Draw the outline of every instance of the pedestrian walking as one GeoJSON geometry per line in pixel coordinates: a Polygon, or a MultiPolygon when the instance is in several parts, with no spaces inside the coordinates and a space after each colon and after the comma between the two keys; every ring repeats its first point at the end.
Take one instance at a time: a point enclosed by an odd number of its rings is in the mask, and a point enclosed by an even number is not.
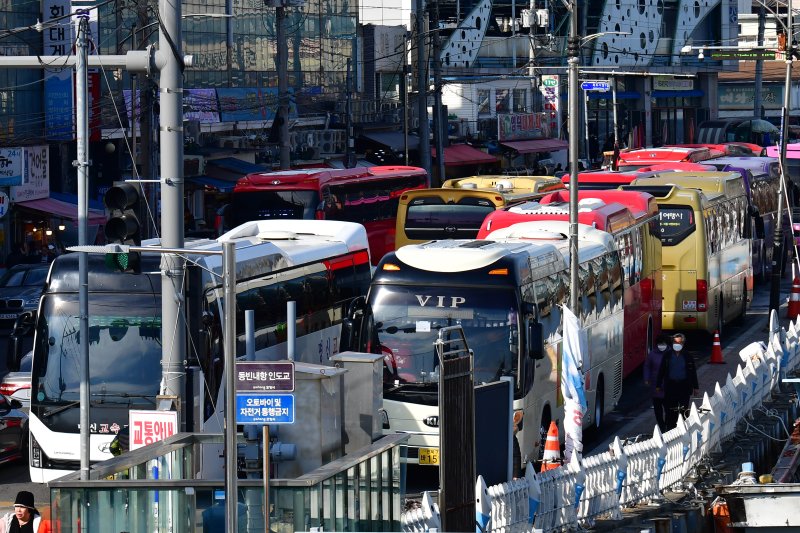
{"type": "Polygon", "coordinates": [[[662,333],[657,337],[655,346],[647,355],[644,365],[643,375],[645,383],[650,389],[653,407],[657,425],[662,432],[666,432],[666,413],[664,403],[664,393],[663,389],[657,387],[657,380],[663,359],[672,355],[672,340],[670,336],[662,333]]]}
{"type": "Polygon", "coordinates": [[[667,431],[676,427],[679,413],[686,414],[689,409],[691,396],[699,394],[699,388],[695,362],[692,356],[685,351],[686,336],[681,333],[673,335],[672,353],[667,357],[663,357],[656,384],[658,389],[664,392],[664,406],[666,410],[666,425],[667,431]]]}
{"type": "Polygon", "coordinates": [[[14,504],[14,511],[6,514],[0,520],[0,533],[36,533],[41,523],[41,516],[35,507],[33,494],[28,491],[20,491],[17,495],[14,504]]]}

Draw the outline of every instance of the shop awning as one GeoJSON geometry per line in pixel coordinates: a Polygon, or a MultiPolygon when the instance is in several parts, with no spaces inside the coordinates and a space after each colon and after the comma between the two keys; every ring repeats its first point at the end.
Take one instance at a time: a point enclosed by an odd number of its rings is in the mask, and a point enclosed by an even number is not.
{"type": "Polygon", "coordinates": [[[202,175],[200,176],[196,176],[186,177],[186,181],[192,183],[204,186],[209,186],[217,189],[221,192],[231,192],[236,185],[236,181],[229,181],[215,178],[208,176],[202,175]]]}
{"type": "Polygon", "coordinates": [[[704,95],[704,92],[700,89],[694,89],[690,90],[655,90],[651,91],[651,98],[667,98],[690,97],[700,97],[704,95]]]}
{"type": "MultiPolygon", "coordinates": [[[[40,212],[51,217],[68,219],[78,221],[78,205],[58,200],[53,198],[44,198],[20,202],[16,202],[15,206],[40,212]]],[[[106,220],[106,216],[104,212],[96,209],[88,209],[89,225],[100,225],[104,224],[106,220]]]]}
{"type": "MultiPolygon", "coordinates": [[[[498,159],[493,156],[471,146],[466,144],[458,144],[444,147],[444,162],[445,166],[462,166],[469,165],[492,164],[498,163],[498,159]]],[[[436,150],[432,149],[432,156],[436,158],[436,150]]]]}
{"type": "MultiPolygon", "coordinates": [[[[395,132],[366,132],[361,134],[361,137],[367,140],[387,147],[394,152],[400,152],[404,151],[404,136],[403,132],[395,132]]],[[[417,150],[419,145],[419,137],[415,135],[408,135],[408,150],[417,150]]]]}
{"type": "Polygon", "coordinates": [[[521,154],[544,152],[549,152],[562,150],[566,150],[569,144],[565,141],[557,139],[542,139],[538,140],[512,141],[504,141],[499,144],[516,151],[521,154]]]}

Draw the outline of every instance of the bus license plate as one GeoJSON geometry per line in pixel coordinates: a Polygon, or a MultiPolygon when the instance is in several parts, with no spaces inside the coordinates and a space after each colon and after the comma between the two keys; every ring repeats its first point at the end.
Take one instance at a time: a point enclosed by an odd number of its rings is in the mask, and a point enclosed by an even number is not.
{"type": "Polygon", "coordinates": [[[419,464],[424,465],[439,465],[439,448],[419,448],[419,464]]]}

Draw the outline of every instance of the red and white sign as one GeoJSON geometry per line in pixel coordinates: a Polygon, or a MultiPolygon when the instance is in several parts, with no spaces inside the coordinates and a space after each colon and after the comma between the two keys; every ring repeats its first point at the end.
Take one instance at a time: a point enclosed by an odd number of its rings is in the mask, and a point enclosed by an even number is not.
{"type": "Polygon", "coordinates": [[[134,450],[161,440],[163,440],[177,433],[178,429],[178,413],[174,411],[138,410],[131,410],[129,413],[129,449],[134,450]]]}

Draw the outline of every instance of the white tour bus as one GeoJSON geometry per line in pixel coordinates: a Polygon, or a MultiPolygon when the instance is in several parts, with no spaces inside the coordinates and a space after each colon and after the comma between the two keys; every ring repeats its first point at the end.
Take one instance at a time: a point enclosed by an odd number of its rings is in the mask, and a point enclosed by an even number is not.
{"type": "MultiPolygon", "coordinates": [[[[562,316],[560,305],[569,303],[569,272],[563,235],[534,231],[531,238],[511,226],[490,237],[494,240],[446,240],[406,246],[384,256],[372,278],[368,300],[374,317],[374,342],[384,354],[384,433],[409,432],[408,463],[438,465],[438,368],[433,344],[441,327],[460,325],[474,354],[474,376],[476,384],[510,376],[515,379],[514,405],[521,459],[531,461],[539,459],[544,435],[551,419],[561,423],[563,408],[560,385],[562,316]]],[[[589,409],[584,423],[599,423],[621,396],[623,300],[620,259],[610,234],[584,226],[580,236],[581,291],[579,316],[591,342],[583,364],[587,379],[589,409]]]]}
{"type": "MultiPolygon", "coordinates": [[[[302,361],[326,365],[331,355],[347,349],[363,351],[348,315],[363,305],[370,278],[370,258],[366,232],[361,225],[347,222],[307,220],[267,220],[245,223],[215,240],[188,241],[186,248],[221,249],[221,241],[232,240],[236,243],[237,297],[237,353],[245,353],[244,311],[255,310],[256,356],[258,360],[285,359],[286,323],[286,301],[296,301],[297,354],[308,356],[302,361]]],[[[161,380],[161,284],[158,255],[142,254],[138,268],[125,272],[112,271],[105,265],[103,256],[90,256],[89,264],[90,436],[90,461],[97,462],[113,457],[107,448],[117,432],[127,425],[129,409],[153,409],[161,380]]],[[[80,468],[79,408],[80,352],[78,285],[78,254],[65,254],[54,260],[40,303],[35,328],[30,417],[29,465],[32,482],[47,482],[80,468]]],[[[186,285],[187,345],[188,363],[183,417],[187,431],[220,431],[224,400],[221,256],[188,255],[186,285]]]]}

